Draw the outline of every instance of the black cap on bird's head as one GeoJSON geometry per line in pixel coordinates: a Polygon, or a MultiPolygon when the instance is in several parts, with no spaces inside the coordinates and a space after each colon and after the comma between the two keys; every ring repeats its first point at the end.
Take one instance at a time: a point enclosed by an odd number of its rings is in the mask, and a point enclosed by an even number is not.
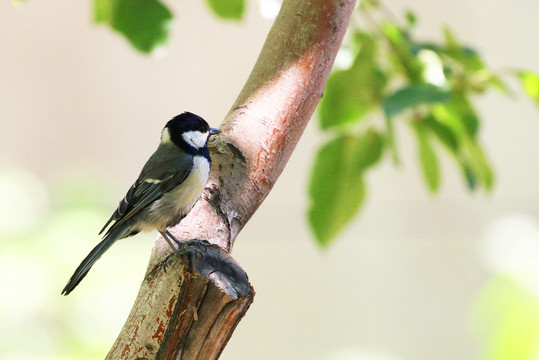
{"type": "Polygon", "coordinates": [[[191,131],[208,132],[210,128],[207,122],[201,117],[195,114],[188,112],[184,112],[178,115],[177,115],[167,122],[166,126],[171,132],[175,132],[180,133],[191,131]]]}
{"type": "Polygon", "coordinates": [[[210,127],[208,123],[201,117],[195,114],[188,112],[183,112],[168,121],[162,133],[161,142],[171,141],[180,148],[187,149],[191,148],[197,150],[206,147],[209,136],[220,133],[222,131],[210,127]]]}

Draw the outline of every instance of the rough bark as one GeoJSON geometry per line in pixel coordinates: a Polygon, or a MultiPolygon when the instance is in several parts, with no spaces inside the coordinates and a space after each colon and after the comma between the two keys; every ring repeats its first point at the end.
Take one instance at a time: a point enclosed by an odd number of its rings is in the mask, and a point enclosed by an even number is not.
{"type": "Polygon", "coordinates": [[[285,0],[247,83],[220,128],[224,132],[210,143],[213,161],[211,175],[205,194],[188,216],[172,232],[180,239],[208,239],[212,244],[202,258],[192,259],[192,266],[174,258],[167,258],[169,251],[167,244],[161,239],[157,240],[152,253],[147,272],[132,310],[118,338],[109,353],[106,359],[217,359],[236,326],[253,301],[254,293],[243,270],[229,255],[237,235],[265,198],[281,173],[322,95],[323,89],[346,30],[356,0],[285,0]]]}

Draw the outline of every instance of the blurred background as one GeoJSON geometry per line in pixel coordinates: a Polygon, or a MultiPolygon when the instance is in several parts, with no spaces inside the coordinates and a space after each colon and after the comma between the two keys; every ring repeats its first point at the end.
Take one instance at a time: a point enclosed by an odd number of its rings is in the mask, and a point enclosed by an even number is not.
{"type": "MultiPolygon", "coordinates": [[[[142,235],[117,243],[97,264],[73,294],[63,298],[59,293],[78,263],[100,239],[97,234],[158,143],[160,130],[168,119],[185,110],[193,111],[218,126],[244,84],[263,44],[278,2],[250,2],[244,22],[220,22],[201,1],[170,2],[176,17],[173,36],[168,47],[149,56],[138,54],[125,40],[107,28],[93,25],[90,3],[64,0],[43,3],[29,0],[21,4],[0,3],[0,359],[101,359],[108,352],[129,312],[145,271],[155,234],[142,235]]],[[[439,196],[428,196],[420,176],[412,136],[402,131],[399,141],[403,154],[403,165],[396,169],[388,160],[368,174],[368,199],[359,219],[327,250],[318,249],[306,222],[308,174],[317,148],[323,140],[312,121],[275,188],[235,242],[234,255],[248,273],[258,295],[222,355],[222,359],[405,360],[422,359],[539,359],[539,166],[535,158],[539,151],[539,114],[531,101],[522,97],[511,99],[493,93],[476,102],[483,119],[481,138],[498,177],[492,194],[469,193],[447,158],[442,161],[443,185],[439,196]]],[[[539,2],[526,0],[386,1],[396,13],[412,7],[419,16],[418,34],[426,39],[439,37],[441,24],[449,24],[464,42],[474,45],[494,69],[519,68],[538,69],[537,22],[539,2]]]]}

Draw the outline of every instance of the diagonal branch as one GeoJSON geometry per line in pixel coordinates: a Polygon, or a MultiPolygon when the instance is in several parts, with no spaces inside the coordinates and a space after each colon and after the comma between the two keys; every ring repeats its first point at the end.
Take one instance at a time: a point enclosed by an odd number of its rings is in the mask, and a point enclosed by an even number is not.
{"type": "Polygon", "coordinates": [[[322,95],[323,89],[346,30],[356,0],[285,0],[247,83],[221,126],[223,133],[210,144],[213,160],[211,177],[204,196],[186,218],[173,231],[179,239],[209,239],[213,244],[201,259],[193,259],[193,270],[182,262],[166,260],[169,248],[161,238],[156,241],[146,275],[132,310],[119,336],[106,359],[217,359],[236,326],[252,302],[254,294],[243,271],[225,250],[230,252],[238,234],[265,198],[280,175],[322,95]]]}

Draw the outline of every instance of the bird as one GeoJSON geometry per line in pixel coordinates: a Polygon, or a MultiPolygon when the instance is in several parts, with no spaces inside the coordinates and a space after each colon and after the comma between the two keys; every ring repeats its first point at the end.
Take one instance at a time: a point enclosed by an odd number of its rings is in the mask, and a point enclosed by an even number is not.
{"type": "Polygon", "coordinates": [[[207,241],[198,240],[180,241],[167,229],[178,224],[191,210],[202,194],[209,177],[211,159],[207,144],[210,137],[220,133],[219,129],[211,128],[203,118],[190,112],[184,112],[170,119],[162,130],[159,145],[143,167],[137,179],[120,202],[118,207],[98,234],[104,234],[101,242],[91,251],[77,268],[62,291],[62,295],[69,295],[87,274],[96,261],[118,240],[132,236],[138,233],[156,230],[160,233],[174,252],[182,255],[199,252],[206,248],[207,241]]]}

